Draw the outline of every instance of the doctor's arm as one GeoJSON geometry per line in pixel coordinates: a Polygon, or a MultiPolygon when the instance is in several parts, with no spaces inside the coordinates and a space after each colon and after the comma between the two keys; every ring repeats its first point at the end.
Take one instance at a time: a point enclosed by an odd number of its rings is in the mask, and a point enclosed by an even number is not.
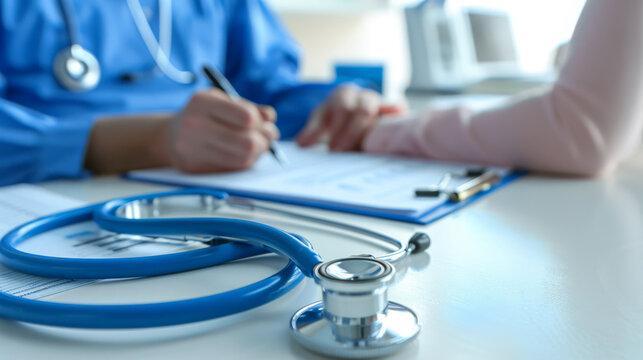
{"type": "MultiPolygon", "coordinates": [[[[208,90],[194,95],[190,101],[179,114],[165,114],[96,119],[93,123],[90,119],[68,117],[60,118],[51,117],[0,98],[0,186],[23,182],[35,182],[57,178],[77,178],[87,174],[86,169],[96,173],[121,173],[129,170],[161,166],[173,166],[189,172],[209,172],[241,169],[251,166],[259,155],[267,150],[269,141],[278,138],[279,134],[274,124],[274,110],[269,107],[259,106],[243,100],[233,101],[217,90],[208,90]]],[[[0,85],[0,95],[4,88],[0,85]]]]}
{"type": "Polygon", "coordinates": [[[501,106],[477,113],[464,109],[441,111],[426,110],[398,121],[382,121],[365,139],[364,146],[367,151],[405,154],[444,160],[481,163],[517,167],[541,171],[593,176],[610,170],[639,143],[643,124],[643,2],[636,0],[613,1],[607,0],[588,0],[580,18],[570,44],[568,59],[554,85],[550,88],[522,94],[501,106]]]}
{"type": "Polygon", "coordinates": [[[270,141],[275,140],[280,136],[275,124],[275,112],[271,107],[258,105],[242,99],[233,100],[219,90],[208,90],[194,94],[186,106],[177,114],[165,114],[107,118],[100,119],[94,124],[89,138],[85,159],[85,167],[96,173],[119,173],[131,170],[153,167],[172,166],[187,172],[214,172],[244,169],[251,166],[261,154],[268,150],[270,141]]]}
{"type": "Polygon", "coordinates": [[[82,165],[85,145],[90,126],[88,122],[70,117],[60,118],[52,117],[14,103],[4,97],[4,79],[0,73],[0,186],[21,182],[32,182],[61,177],[78,177],[83,176],[84,172],[82,165]]]}

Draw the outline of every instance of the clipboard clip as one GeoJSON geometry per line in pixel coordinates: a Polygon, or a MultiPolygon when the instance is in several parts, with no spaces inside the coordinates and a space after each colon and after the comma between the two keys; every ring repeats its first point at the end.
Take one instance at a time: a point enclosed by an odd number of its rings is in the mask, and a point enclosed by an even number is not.
{"type": "Polygon", "coordinates": [[[501,181],[500,177],[495,171],[489,171],[457,187],[451,192],[449,194],[449,199],[454,202],[460,202],[466,200],[480,192],[486,191],[501,181]]]}
{"type": "Polygon", "coordinates": [[[438,185],[414,190],[416,197],[436,197],[443,193],[447,194],[451,202],[460,202],[466,200],[479,193],[488,190],[495,185],[499,183],[501,179],[498,173],[481,168],[482,169],[467,169],[466,174],[457,174],[447,173],[443,176],[438,185]],[[461,177],[469,177],[473,176],[474,178],[458,186],[452,190],[447,189],[448,184],[454,176],[461,177]]]}

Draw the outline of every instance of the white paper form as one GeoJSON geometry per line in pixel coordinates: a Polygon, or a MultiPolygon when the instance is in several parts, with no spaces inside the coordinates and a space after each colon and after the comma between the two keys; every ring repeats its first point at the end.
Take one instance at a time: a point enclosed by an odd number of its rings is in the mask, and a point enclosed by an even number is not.
{"type": "MultiPolygon", "coordinates": [[[[289,159],[289,164],[283,167],[268,154],[264,154],[251,169],[234,173],[197,175],[181,173],[172,169],[159,169],[136,171],[129,174],[133,179],[193,186],[200,186],[247,194],[294,200],[305,200],[327,205],[410,216],[416,216],[427,212],[443,204],[448,199],[446,194],[433,198],[416,198],[414,189],[433,185],[437,185],[446,173],[461,173],[466,169],[466,165],[430,161],[391,156],[383,156],[360,153],[339,153],[329,152],[322,146],[304,149],[300,148],[292,142],[279,142],[280,146],[289,159]]],[[[507,169],[494,169],[502,175],[506,174],[507,169]]],[[[457,178],[452,185],[457,185],[457,178]]]]}
{"type": "MultiPolygon", "coordinates": [[[[121,257],[153,255],[186,249],[188,245],[176,242],[172,243],[162,243],[150,242],[151,238],[113,234],[100,229],[92,222],[84,222],[44,233],[19,245],[19,249],[27,252],[52,256],[67,257],[121,257]]],[[[84,203],[48,191],[33,185],[22,184],[0,188],[0,237],[16,226],[42,216],[82,206],[84,203]]],[[[0,290],[15,296],[35,299],[72,289],[96,281],[94,280],[57,279],[40,277],[18,272],[0,264],[0,290]]]]}

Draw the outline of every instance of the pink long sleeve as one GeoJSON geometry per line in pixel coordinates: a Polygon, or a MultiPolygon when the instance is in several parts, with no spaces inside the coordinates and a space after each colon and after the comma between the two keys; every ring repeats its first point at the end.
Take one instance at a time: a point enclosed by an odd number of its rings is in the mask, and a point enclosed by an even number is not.
{"type": "Polygon", "coordinates": [[[476,113],[463,108],[437,112],[426,110],[402,120],[380,122],[364,141],[364,149],[369,152],[394,153],[444,160],[510,166],[542,171],[593,176],[610,170],[637,145],[641,138],[643,122],[643,0],[588,0],[571,40],[568,59],[554,85],[536,92],[520,94],[501,106],[476,113]]]}

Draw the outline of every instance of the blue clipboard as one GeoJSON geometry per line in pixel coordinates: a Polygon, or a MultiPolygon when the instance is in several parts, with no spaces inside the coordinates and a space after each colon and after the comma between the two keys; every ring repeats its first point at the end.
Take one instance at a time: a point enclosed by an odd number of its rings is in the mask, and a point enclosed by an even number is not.
{"type": "MultiPolygon", "coordinates": [[[[481,191],[464,201],[456,202],[448,200],[439,206],[419,215],[411,216],[350,208],[300,199],[291,199],[282,197],[268,196],[245,191],[238,191],[230,188],[210,187],[210,188],[226,192],[233,196],[250,198],[258,200],[276,202],[294,205],[355,214],[405,222],[420,224],[428,224],[438,220],[460,209],[465,207],[527,174],[527,171],[520,170],[509,173],[501,178],[500,182],[485,191],[481,191]]],[[[122,177],[130,180],[174,186],[185,186],[185,184],[157,180],[143,179],[131,174],[126,174],[122,177]]]]}

